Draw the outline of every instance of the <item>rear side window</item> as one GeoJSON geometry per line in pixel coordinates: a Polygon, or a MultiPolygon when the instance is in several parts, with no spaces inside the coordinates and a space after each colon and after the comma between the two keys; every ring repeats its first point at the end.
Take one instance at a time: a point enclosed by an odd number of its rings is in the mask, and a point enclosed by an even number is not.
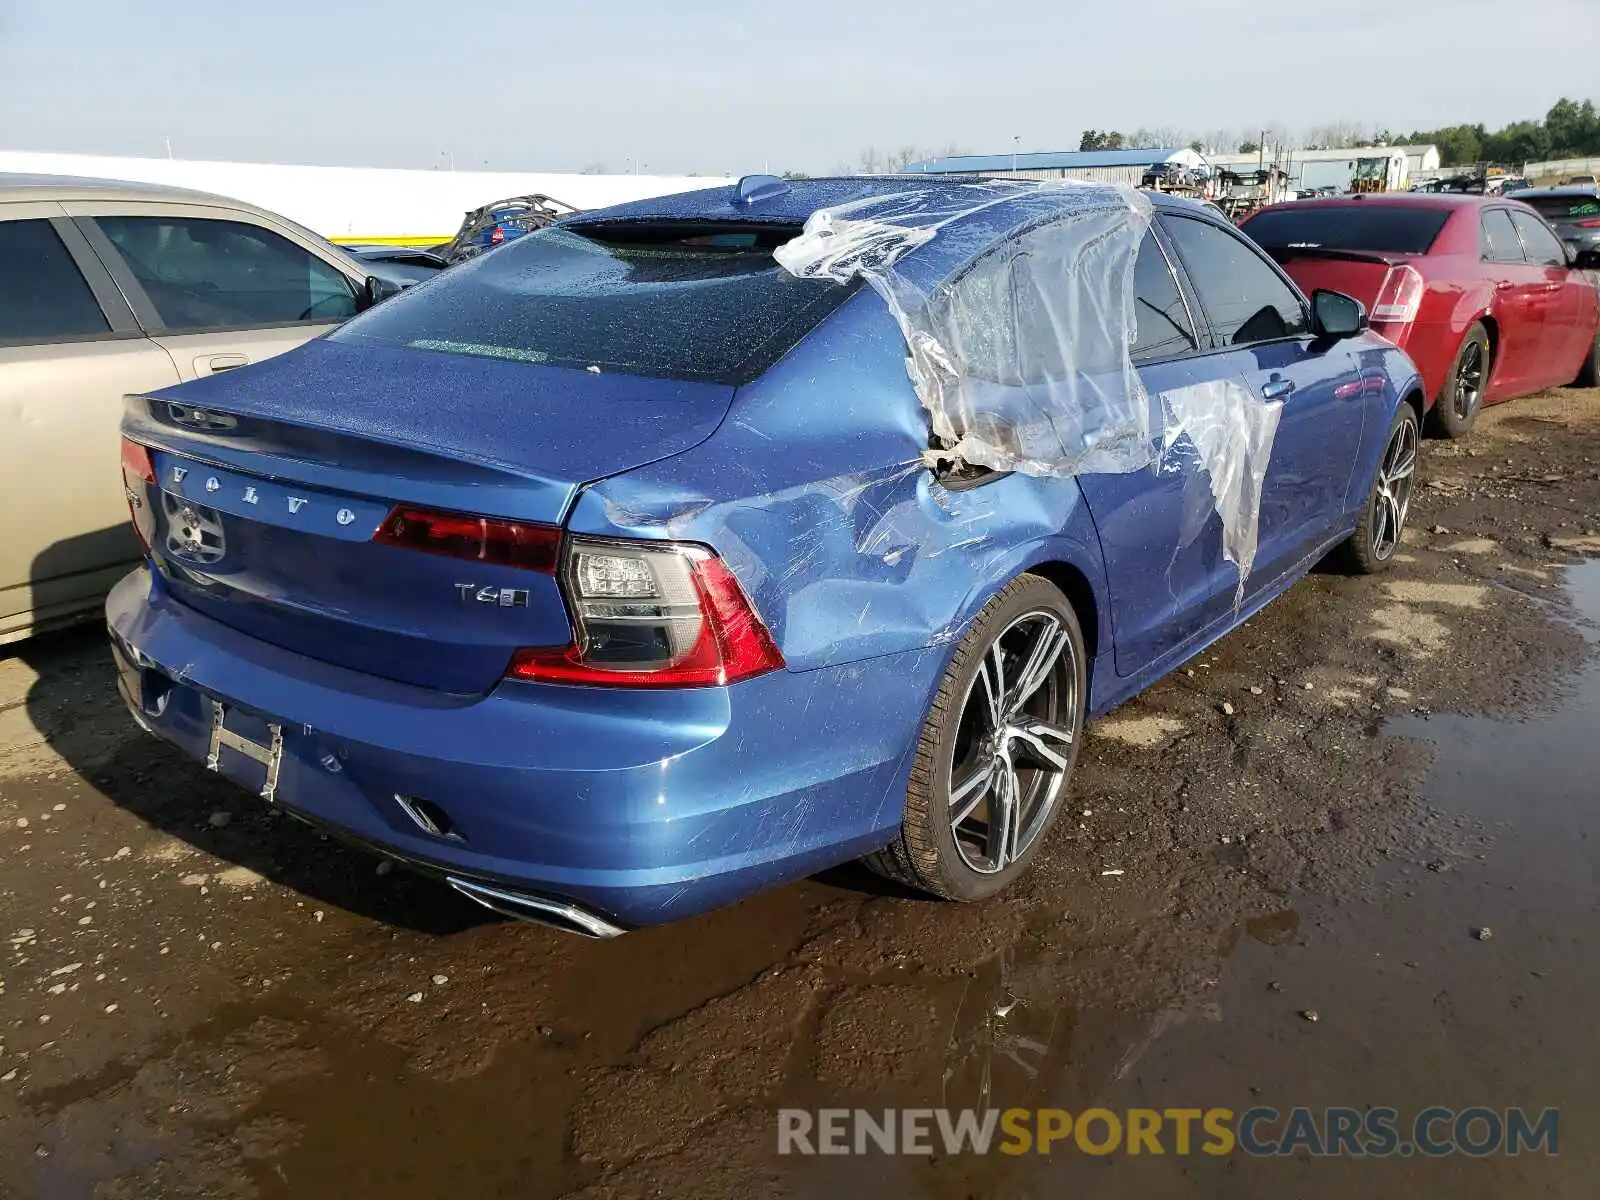
{"type": "Polygon", "coordinates": [[[1566,267],[1565,251],[1560,241],[1543,222],[1530,214],[1513,212],[1511,216],[1514,226],[1520,235],[1528,260],[1534,264],[1566,267]]]}
{"type": "Polygon", "coordinates": [[[1147,233],[1141,245],[1135,264],[1135,301],[1137,329],[1131,357],[1135,363],[1154,362],[1179,356],[1197,349],[1197,344],[1186,307],[1181,297],[1172,268],[1152,233],[1147,233]]]}
{"type": "Polygon", "coordinates": [[[546,228],[449,270],[428,286],[387,300],[333,335],[338,340],[665,378],[738,385],[751,382],[795,345],[855,289],[829,281],[796,279],[775,262],[771,250],[800,231],[796,228],[702,225],[582,225],[546,228]]]}
{"type": "Polygon", "coordinates": [[[1600,219],[1600,196],[1579,196],[1517,197],[1551,221],[1572,221],[1593,218],[1600,219]]]}
{"type": "Polygon", "coordinates": [[[1451,214],[1449,210],[1355,202],[1341,205],[1294,206],[1257,213],[1241,227],[1257,244],[1270,249],[1322,249],[1363,251],[1394,254],[1427,254],[1451,214]]]}
{"type": "Polygon", "coordinates": [[[0,343],[44,344],[108,334],[111,327],[72,258],[49,222],[42,219],[0,221],[0,330],[0,343]]]}
{"type": "Polygon", "coordinates": [[[149,298],[163,327],[169,332],[342,321],[355,313],[355,290],[343,273],[279,234],[250,223],[185,216],[120,216],[95,218],[149,298]]]}
{"type": "Polygon", "coordinates": [[[1525,262],[1523,250],[1508,210],[1495,208],[1483,212],[1481,227],[1481,238],[1482,256],[1485,260],[1504,262],[1525,262]]]}
{"type": "Polygon", "coordinates": [[[1308,330],[1308,317],[1298,296],[1252,246],[1231,231],[1206,221],[1177,217],[1163,217],[1163,226],[1174,242],[1217,341],[1228,346],[1240,346],[1305,334],[1308,330]]]}

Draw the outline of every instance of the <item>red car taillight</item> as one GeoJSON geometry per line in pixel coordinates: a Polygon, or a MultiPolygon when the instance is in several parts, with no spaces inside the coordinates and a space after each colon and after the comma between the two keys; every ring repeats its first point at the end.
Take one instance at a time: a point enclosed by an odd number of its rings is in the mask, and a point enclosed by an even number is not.
{"type": "Polygon", "coordinates": [[[501,245],[505,240],[505,229],[501,226],[496,224],[491,231],[489,239],[489,245],[494,246],[501,245]]]}
{"type": "Polygon", "coordinates": [[[690,545],[573,539],[563,573],[576,634],[573,645],[552,649],[534,648],[517,651],[508,667],[508,677],[519,680],[627,687],[722,686],[785,666],[782,655],[742,588],[723,562],[706,548],[690,545]]]}
{"type": "Polygon", "coordinates": [[[1424,279],[1412,266],[1402,264],[1391,267],[1370,312],[1372,322],[1409,323],[1417,319],[1425,289],[1424,279]]]}
{"type": "Polygon", "coordinates": [[[155,470],[146,447],[123,437],[121,444],[121,463],[131,523],[145,553],[149,554],[152,529],[148,514],[144,485],[154,485],[156,480],[155,470]]]}
{"type": "Polygon", "coordinates": [[[1600,218],[1580,220],[1574,223],[1579,227],[1584,228],[1600,228],[1600,218]]]}
{"type": "Polygon", "coordinates": [[[523,568],[553,575],[558,563],[561,535],[559,527],[401,506],[394,508],[371,539],[375,542],[491,564],[523,568]]]}

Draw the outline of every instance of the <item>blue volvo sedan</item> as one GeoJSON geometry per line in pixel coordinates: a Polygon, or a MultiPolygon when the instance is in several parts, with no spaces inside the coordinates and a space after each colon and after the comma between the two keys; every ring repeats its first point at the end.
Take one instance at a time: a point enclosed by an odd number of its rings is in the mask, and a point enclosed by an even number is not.
{"type": "Polygon", "coordinates": [[[127,401],[123,473],[148,562],[114,589],[106,609],[123,696],[139,724],[292,814],[440,877],[494,910],[596,936],[685,916],[853,858],[948,900],[979,900],[1005,887],[1041,855],[1064,807],[1085,719],[1114,707],[1233,628],[1333,551],[1358,572],[1382,570],[1400,542],[1414,478],[1422,387],[1411,361],[1368,331],[1359,304],[1331,292],[1306,298],[1256,246],[1200,204],[1107,189],[1012,185],[968,204],[974,182],[894,179],[760,180],[583,214],[463,265],[272,362],[127,401]],[[1051,237],[1104,210],[1129,238],[1051,237]],[[1042,466],[1026,452],[1042,429],[1083,453],[1042,466]],[[1134,419],[1111,432],[1089,419],[1096,405],[1134,419]],[[1073,302],[1052,305],[1057,279],[1071,279],[1073,302]],[[881,214],[934,211],[920,227],[881,214]]]}

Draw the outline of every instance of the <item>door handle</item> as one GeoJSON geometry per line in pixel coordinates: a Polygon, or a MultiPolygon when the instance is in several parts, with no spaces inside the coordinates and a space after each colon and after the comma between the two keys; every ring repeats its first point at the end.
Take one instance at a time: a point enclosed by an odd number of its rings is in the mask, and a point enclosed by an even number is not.
{"type": "Polygon", "coordinates": [[[1292,380],[1279,378],[1268,382],[1262,387],[1261,392],[1264,399],[1271,400],[1287,398],[1295,389],[1295,384],[1292,380]]]}
{"type": "Polygon", "coordinates": [[[250,360],[245,354],[229,353],[202,357],[195,360],[196,374],[214,374],[248,365],[250,360]]]}

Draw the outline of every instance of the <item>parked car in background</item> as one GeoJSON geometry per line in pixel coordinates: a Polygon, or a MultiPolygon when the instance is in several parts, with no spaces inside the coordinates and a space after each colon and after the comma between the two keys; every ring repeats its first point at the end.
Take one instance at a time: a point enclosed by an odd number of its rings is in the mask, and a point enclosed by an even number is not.
{"type": "Polygon", "coordinates": [[[460,262],[549,225],[577,211],[573,206],[540,193],[498,201],[467,213],[455,238],[444,246],[435,249],[448,265],[460,262]]]}
{"type": "Polygon", "coordinates": [[[1483,189],[1486,195],[1502,195],[1508,192],[1527,188],[1531,186],[1531,181],[1524,176],[1518,175],[1501,175],[1487,177],[1483,189]]]}
{"type": "MultiPolygon", "coordinates": [[[[1406,355],[1366,330],[1359,303],[1325,291],[1308,302],[1267,256],[1206,206],[1159,195],[1132,274],[1137,332],[1121,363],[1095,357],[1085,371],[1136,369],[1157,415],[1144,448],[1169,467],[1055,477],[930,461],[931,422],[908,376],[902,331],[872,288],[788,273],[773,256],[820,207],[903,194],[929,206],[969,204],[974,183],[907,178],[756,181],[587,213],[462,265],[260,370],[129,399],[125,475],[151,561],[116,587],[106,606],[123,695],[138,723],[276,804],[427,871],[495,910],[595,935],[681,917],[852,858],[936,895],[968,901],[996,893],[1028,868],[1063,810],[1085,718],[1113,707],[1238,625],[1338,546],[1356,570],[1382,570],[1400,543],[1413,482],[1422,384],[1406,355]],[[1160,396],[1231,393],[1253,410],[1285,397],[1262,471],[1254,568],[1244,580],[1227,558],[1209,478],[1187,433],[1165,448],[1160,396]]],[[[954,217],[895,266],[972,321],[972,376],[1016,399],[1096,347],[1062,337],[994,279],[1083,217],[1078,189],[1021,190],[954,217]]],[[[1100,200],[1125,222],[1125,200],[1100,200]]]]}
{"type": "Polygon", "coordinates": [[[1600,265],[1590,253],[1573,259],[1546,221],[1526,205],[1498,197],[1403,194],[1334,199],[1267,208],[1241,227],[1284,267],[1303,289],[1334,288],[1354,296],[1369,306],[1373,328],[1407,350],[1422,371],[1436,427],[1445,437],[1465,436],[1483,405],[1574,382],[1594,383],[1600,306],[1593,281],[1573,268],[1600,265]]]}
{"type": "Polygon", "coordinates": [[[1530,206],[1543,216],[1559,237],[1576,251],[1600,251],[1600,187],[1591,184],[1586,186],[1573,185],[1554,188],[1524,190],[1513,193],[1509,197],[1530,206]]]}
{"type": "Polygon", "coordinates": [[[1564,183],[1569,186],[1583,186],[1592,188],[1600,187],[1600,178],[1593,174],[1579,174],[1568,178],[1564,183]]]}
{"type": "Polygon", "coordinates": [[[362,264],[369,273],[397,288],[408,287],[431,278],[449,265],[442,255],[430,250],[398,245],[385,245],[348,244],[339,246],[341,250],[362,264]]]}
{"type": "Polygon", "coordinates": [[[0,535],[0,644],[16,640],[39,628],[96,612],[107,589],[140,554],[127,526],[127,505],[115,466],[123,396],[229,370],[279,354],[325,331],[388,292],[359,263],[286,218],[228,199],[166,187],[41,176],[0,175],[0,462],[0,507],[17,516],[0,535]]]}

